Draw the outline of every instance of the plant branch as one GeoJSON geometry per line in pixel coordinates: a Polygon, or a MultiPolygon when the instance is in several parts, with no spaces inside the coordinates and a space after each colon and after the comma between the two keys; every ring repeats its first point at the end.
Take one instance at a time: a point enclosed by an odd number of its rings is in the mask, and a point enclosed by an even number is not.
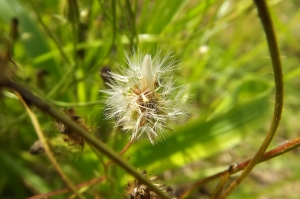
{"type": "MultiPolygon", "coordinates": [[[[221,177],[229,174],[231,175],[236,173],[246,168],[246,166],[253,160],[251,159],[246,161],[245,161],[237,165],[233,164],[227,169],[211,176],[209,176],[195,183],[179,197],[179,199],[183,199],[185,198],[198,188],[210,182],[211,181],[221,177]]],[[[259,161],[258,163],[260,163],[264,162],[273,158],[284,154],[300,146],[300,137],[298,137],[281,145],[265,153],[259,161]]]]}
{"type": "Polygon", "coordinates": [[[38,120],[35,115],[30,109],[26,103],[18,93],[17,94],[21,102],[24,106],[31,120],[37,134],[41,143],[44,148],[46,154],[55,169],[58,173],[69,188],[69,189],[73,191],[78,198],[83,199],[84,197],[79,193],[77,189],[71,181],[65,174],[62,170],[55,158],[47,143],[46,139],[42,130],[39,124],[38,120]]]}
{"type": "MultiPolygon", "coordinates": [[[[119,153],[121,157],[126,151],[127,151],[132,144],[132,141],[129,141],[124,147],[120,153],[119,153]]],[[[112,160],[108,162],[105,164],[105,167],[111,166],[110,165],[114,162],[112,160]]]]}
{"type": "Polygon", "coordinates": [[[270,144],[276,132],[279,125],[282,113],[283,105],[283,81],[281,61],[274,29],[273,26],[266,2],[263,0],[254,0],[265,32],[268,44],[272,62],[274,76],[275,86],[275,103],[274,112],[272,120],[269,131],[259,149],[242,173],[237,179],[233,181],[230,185],[223,193],[219,198],[224,198],[230,194],[234,189],[237,186],[244,180],[254,167],[260,160],[266,150],[270,144]]]}
{"type": "Polygon", "coordinates": [[[92,145],[98,150],[100,151],[129,173],[133,176],[139,181],[147,186],[151,190],[159,196],[164,199],[169,199],[169,196],[138,172],[133,166],[129,164],[121,157],[115,152],[111,149],[107,147],[104,143],[98,140],[93,137],[85,130],[69,118],[62,114],[44,101],[31,93],[30,91],[18,84],[7,79],[5,82],[1,82],[4,87],[10,88],[14,90],[19,93],[26,102],[29,102],[48,114],[57,120],[62,122],[71,129],[83,138],[92,145]]]}

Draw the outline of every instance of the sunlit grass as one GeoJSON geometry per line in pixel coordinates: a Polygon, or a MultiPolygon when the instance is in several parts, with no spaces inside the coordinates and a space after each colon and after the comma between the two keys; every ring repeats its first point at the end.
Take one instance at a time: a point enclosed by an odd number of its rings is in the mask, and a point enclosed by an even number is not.
{"type": "MultiPolygon", "coordinates": [[[[62,12],[60,1],[32,1],[57,43],[46,32],[37,18],[37,14],[27,0],[0,1],[0,22],[1,38],[9,38],[11,17],[16,17],[19,21],[19,37],[14,46],[13,58],[18,66],[14,79],[26,86],[39,96],[64,107],[70,104],[76,107],[78,115],[83,117],[92,128],[94,135],[116,151],[121,151],[128,141],[128,135],[119,129],[113,130],[114,120],[108,121],[104,119],[104,95],[98,91],[106,88],[99,71],[105,66],[110,67],[113,72],[117,72],[119,65],[126,65],[125,54],[138,49],[146,53],[152,53],[160,49],[164,54],[172,51],[179,64],[175,75],[178,84],[189,84],[189,93],[193,96],[189,105],[191,114],[189,121],[184,125],[174,125],[175,132],[163,142],[153,146],[145,139],[133,144],[124,156],[139,170],[145,169],[151,174],[165,176],[169,185],[179,190],[186,184],[214,173],[234,162],[240,162],[253,156],[266,134],[271,119],[274,102],[274,83],[269,52],[261,24],[252,1],[183,1],[179,0],[151,1],[79,1],[81,16],[80,23],[76,24],[79,30],[76,34],[62,12]],[[39,76],[41,70],[47,70],[47,76],[39,76]],[[77,55],[77,49],[84,50],[84,55],[77,55]],[[76,48],[74,50],[74,38],[78,36],[76,48]]],[[[15,98],[6,97],[0,99],[0,151],[6,155],[1,156],[0,173],[1,178],[0,193],[4,198],[13,197],[22,198],[66,187],[54,170],[43,156],[31,157],[24,154],[37,138],[29,119],[23,115],[25,111],[15,98]],[[12,193],[8,187],[18,184],[12,193]],[[16,167],[8,167],[12,162],[16,163],[16,167]]],[[[298,136],[299,100],[299,36],[300,4],[295,1],[268,1],[281,52],[285,85],[285,104],[281,127],[272,144],[271,148],[298,136]]],[[[53,147],[64,171],[74,182],[78,184],[106,174],[108,179],[98,185],[89,187],[84,193],[88,197],[93,197],[97,194],[106,198],[122,197],[129,177],[115,165],[106,170],[103,165],[108,159],[103,156],[101,162],[88,146],[81,155],[76,152],[76,146],[69,146],[63,142],[56,144],[61,135],[55,131],[53,120],[36,110],[42,128],[53,147]]],[[[280,192],[280,187],[294,187],[299,172],[296,168],[300,163],[297,157],[298,149],[288,154],[257,166],[253,174],[232,194],[231,198],[259,198],[265,196],[276,198],[280,196],[290,198],[297,194],[297,190],[280,192]],[[256,176],[264,173],[264,168],[279,177],[269,181],[256,176]],[[270,185],[268,193],[259,188],[265,184],[270,185]]],[[[212,191],[214,187],[207,186],[208,191],[212,191]]]]}

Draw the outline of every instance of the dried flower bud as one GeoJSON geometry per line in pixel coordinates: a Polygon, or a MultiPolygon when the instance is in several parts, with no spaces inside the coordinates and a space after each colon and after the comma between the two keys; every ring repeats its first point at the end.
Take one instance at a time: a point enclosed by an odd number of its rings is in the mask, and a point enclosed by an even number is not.
{"type": "Polygon", "coordinates": [[[127,55],[127,63],[130,68],[122,70],[122,75],[109,72],[109,76],[113,81],[105,82],[111,89],[102,91],[108,95],[106,102],[106,115],[107,119],[115,118],[116,122],[116,127],[120,127],[127,132],[131,132],[131,141],[136,140],[145,134],[153,145],[157,140],[161,140],[167,135],[167,131],[172,130],[168,125],[168,122],[182,122],[188,115],[186,109],[186,99],[188,98],[186,94],[187,86],[175,86],[172,74],[175,69],[176,62],[168,53],[164,58],[158,55],[153,58],[147,53],[144,57],[138,53],[130,59],[127,55]]]}
{"type": "MultiPolygon", "coordinates": [[[[60,121],[56,121],[55,125],[57,129],[60,133],[64,134],[63,140],[70,146],[76,145],[80,145],[81,147],[80,153],[84,148],[84,140],[81,136],[74,132],[70,129],[63,123],[60,121]]],[[[74,121],[83,128],[87,131],[89,131],[89,129],[83,121],[82,121],[80,116],[77,116],[74,108],[70,108],[62,111],[70,118],[70,119],[74,121]]]]}
{"type": "MultiPolygon", "coordinates": [[[[132,199],[160,199],[160,197],[154,192],[149,189],[146,185],[139,183],[138,179],[133,181],[127,184],[127,188],[125,198],[132,199]]],[[[169,195],[171,199],[176,199],[173,189],[170,187],[169,187],[157,180],[157,177],[150,177],[149,179],[151,182],[169,195]]],[[[140,173],[147,177],[147,174],[145,170],[140,173]]]]}

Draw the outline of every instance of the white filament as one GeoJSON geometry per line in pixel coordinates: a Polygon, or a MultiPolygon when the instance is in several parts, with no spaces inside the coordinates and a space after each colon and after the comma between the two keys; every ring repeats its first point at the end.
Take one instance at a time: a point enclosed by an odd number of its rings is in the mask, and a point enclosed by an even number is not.
{"type": "Polygon", "coordinates": [[[154,91],[154,75],[152,69],[151,56],[147,54],[146,54],[143,60],[141,70],[142,75],[141,84],[144,86],[152,92],[154,91]]]}

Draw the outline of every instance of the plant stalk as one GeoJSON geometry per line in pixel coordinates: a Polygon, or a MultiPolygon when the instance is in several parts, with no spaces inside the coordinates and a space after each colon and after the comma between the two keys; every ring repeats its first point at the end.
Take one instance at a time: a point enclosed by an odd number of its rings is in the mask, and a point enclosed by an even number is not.
{"type": "Polygon", "coordinates": [[[223,193],[219,198],[224,198],[230,194],[247,176],[251,172],[254,167],[260,160],[266,150],[269,146],[278,128],[280,121],[282,113],[283,105],[283,87],[284,89],[282,70],[280,55],[278,48],[275,32],[269,12],[265,0],[253,0],[257,8],[259,16],[263,26],[268,44],[272,62],[274,76],[275,88],[275,103],[274,112],[272,120],[269,131],[266,136],[258,151],[257,152],[238,178],[230,184],[230,185],[223,193]]]}
{"type": "Polygon", "coordinates": [[[73,121],[65,116],[48,104],[41,99],[34,95],[28,90],[20,85],[8,79],[6,80],[8,81],[2,82],[3,86],[10,88],[14,90],[20,94],[25,101],[35,105],[37,107],[57,120],[62,122],[71,129],[79,135],[84,138],[84,140],[88,142],[104,154],[111,159],[117,164],[133,176],[140,182],[144,184],[151,190],[163,199],[169,199],[170,197],[164,192],[147,179],[136,170],[133,166],[129,164],[121,157],[118,154],[108,147],[102,142],[98,140],[91,136],[88,132],[73,121]]]}

